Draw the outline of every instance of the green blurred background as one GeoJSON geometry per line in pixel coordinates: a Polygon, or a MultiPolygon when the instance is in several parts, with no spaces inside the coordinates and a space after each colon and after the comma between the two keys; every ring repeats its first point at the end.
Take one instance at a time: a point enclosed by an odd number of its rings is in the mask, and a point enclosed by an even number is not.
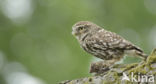
{"type": "MultiPolygon", "coordinates": [[[[90,63],[97,59],[88,54],[81,49],[77,41],[71,34],[71,29],[72,25],[78,21],[91,21],[103,27],[108,30],[115,32],[121,35],[132,42],[141,47],[145,52],[149,54],[152,49],[156,46],[156,0],[0,0],[0,84],[55,84],[60,81],[74,79],[83,77],[90,76],[89,69],[90,63]]],[[[128,57],[128,59],[125,59],[124,63],[138,62],[139,59],[132,57],[128,57]]]]}

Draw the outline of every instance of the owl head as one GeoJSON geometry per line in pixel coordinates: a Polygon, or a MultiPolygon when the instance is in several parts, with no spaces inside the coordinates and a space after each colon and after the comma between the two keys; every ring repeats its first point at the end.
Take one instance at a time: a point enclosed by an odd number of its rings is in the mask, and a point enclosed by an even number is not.
{"type": "Polygon", "coordinates": [[[96,31],[96,29],[100,28],[95,24],[91,22],[87,21],[79,21],[81,22],[77,22],[77,23],[73,25],[72,30],[72,34],[78,38],[80,38],[85,35],[89,33],[91,33],[95,31],[96,31]]]}

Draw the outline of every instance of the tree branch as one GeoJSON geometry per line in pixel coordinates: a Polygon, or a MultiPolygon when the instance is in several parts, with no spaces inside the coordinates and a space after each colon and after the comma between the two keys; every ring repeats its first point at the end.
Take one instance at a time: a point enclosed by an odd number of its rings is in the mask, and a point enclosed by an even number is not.
{"type": "MultiPolygon", "coordinates": [[[[109,70],[96,75],[96,76],[81,78],[82,79],[70,80],[64,81],[58,84],[155,84],[156,80],[156,76],[155,78],[156,72],[156,49],[154,49],[152,53],[148,56],[147,60],[139,63],[127,64],[118,64],[114,66],[109,70]]],[[[100,68],[99,70],[101,70],[100,68]]]]}

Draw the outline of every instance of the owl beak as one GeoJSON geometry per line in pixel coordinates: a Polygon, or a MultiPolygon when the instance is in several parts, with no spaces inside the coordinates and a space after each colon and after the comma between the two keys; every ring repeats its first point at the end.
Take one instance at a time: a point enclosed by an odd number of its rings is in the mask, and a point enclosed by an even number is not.
{"type": "Polygon", "coordinates": [[[72,35],[77,36],[78,34],[79,33],[72,32],[72,35]]]}

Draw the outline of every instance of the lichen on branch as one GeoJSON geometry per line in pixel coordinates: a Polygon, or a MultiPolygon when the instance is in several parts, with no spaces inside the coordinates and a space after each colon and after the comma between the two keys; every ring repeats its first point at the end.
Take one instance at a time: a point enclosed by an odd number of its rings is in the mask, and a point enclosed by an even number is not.
{"type": "Polygon", "coordinates": [[[156,75],[155,77],[156,73],[156,49],[154,49],[151,54],[152,55],[149,55],[146,61],[143,61],[139,63],[125,64],[118,64],[114,65],[111,69],[105,72],[103,72],[94,76],[90,77],[80,78],[82,79],[70,80],[64,81],[58,84],[155,84],[156,82],[156,75]],[[125,73],[128,78],[129,79],[123,80],[125,73]]]}

